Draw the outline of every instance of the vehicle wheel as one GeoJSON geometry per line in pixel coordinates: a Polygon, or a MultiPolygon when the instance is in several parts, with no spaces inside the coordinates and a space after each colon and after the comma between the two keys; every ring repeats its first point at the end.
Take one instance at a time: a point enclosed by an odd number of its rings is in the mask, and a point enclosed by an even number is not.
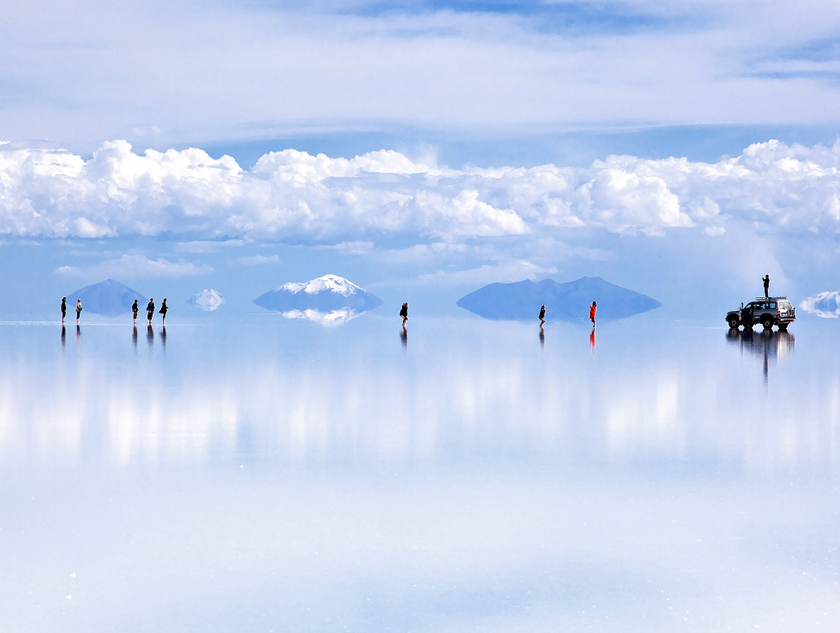
{"type": "Polygon", "coordinates": [[[738,318],[734,316],[732,316],[728,321],[730,328],[735,329],[739,327],[740,323],[738,318]]]}
{"type": "Polygon", "coordinates": [[[771,317],[767,316],[766,316],[762,318],[761,323],[765,330],[766,329],[771,329],[773,326],[773,321],[771,317]]]}

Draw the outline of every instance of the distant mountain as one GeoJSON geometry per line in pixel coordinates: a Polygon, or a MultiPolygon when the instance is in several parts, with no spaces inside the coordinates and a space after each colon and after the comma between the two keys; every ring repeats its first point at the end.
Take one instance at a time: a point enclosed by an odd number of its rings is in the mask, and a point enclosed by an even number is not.
{"type": "Polygon", "coordinates": [[[214,311],[218,309],[226,302],[223,296],[217,291],[213,289],[205,289],[193,296],[187,301],[192,305],[208,312],[214,311]]]}
{"type": "Polygon", "coordinates": [[[541,305],[546,305],[546,320],[587,321],[592,300],[597,303],[597,319],[605,321],[625,318],[661,307],[660,302],[645,295],[610,283],[599,277],[584,277],[574,281],[562,283],[547,279],[537,283],[529,280],[509,284],[497,283],[488,285],[460,299],[457,305],[487,319],[498,320],[537,320],[541,305]]]}
{"type": "Polygon", "coordinates": [[[824,318],[836,318],[840,317],[840,291],[827,291],[809,297],[800,303],[799,308],[808,313],[824,318]]]}
{"type": "Polygon", "coordinates": [[[254,303],[266,309],[287,312],[297,311],[301,312],[314,311],[321,313],[330,313],[336,311],[347,310],[359,313],[375,308],[382,304],[381,300],[344,278],[334,275],[327,275],[304,283],[288,283],[255,299],[254,303]]]}
{"type": "Polygon", "coordinates": [[[144,310],[147,299],[140,293],[111,278],[102,282],[82,288],[67,296],[67,306],[68,314],[74,311],[77,299],[81,299],[84,312],[94,313],[106,316],[113,316],[123,314],[128,315],[135,298],[139,301],[141,311],[144,310]]]}

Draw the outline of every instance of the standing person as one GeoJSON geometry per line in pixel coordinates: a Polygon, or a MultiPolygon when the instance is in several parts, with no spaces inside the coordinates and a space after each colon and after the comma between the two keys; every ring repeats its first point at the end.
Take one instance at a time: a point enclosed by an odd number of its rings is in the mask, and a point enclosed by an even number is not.
{"type": "Polygon", "coordinates": [[[60,306],[61,314],[61,321],[63,325],[65,321],[67,307],[66,306],[66,297],[63,297],[61,301],[61,308],[60,306]]]}
{"type": "Polygon", "coordinates": [[[166,315],[168,311],[167,300],[168,299],[164,298],[159,313],[162,314],[162,324],[165,328],[165,323],[166,315]]]}
{"type": "Polygon", "coordinates": [[[408,319],[408,303],[406,302],[404,303],[403,303],[399,314],[403,319],[403,324],[404,326],[408,319]]]}
{"type": "Polygon", "coordinates": [[[762,278],[764,289],[765,299],[769,298],[769,288],[770,280],[769,275],[770,274],[766,275],[762,278]]]}
{"type": "Polygon", "coordinates": [[[131,308],[133,315],[133,322],[136,327],[136,322],[139,311],[138,299],[135,299],[133,304],[131,308]]]}
{"type": "Polygon", "coordinates": [[[77,299],[76,310],[75,308],[76,314],[76,322],[77,326],[79,325],[80,315],[82,311],[82,303],[80,299],[77,299]]]}
{"type": "Polygon", "coordinates": [[[539,316],[540,324],[541,328],[542,326],[545,322],[545,305],[542,305],[540,311],[539,316]]]}
{"type": "Polygon", "coordinates": [[[589,312],[589,317],[593,325],[593,327],[595,327],[596,321],[596,317],[597,305],[595,301],[593,301],[589,312]]]}
{"type": "Polygon", "coordinates": [[[147,311],[147,315],[149,326],[151,326],[153,316],[155,310],[155,306],[153,298],[150,298],[149,302],[146,309],[147,311]]]}

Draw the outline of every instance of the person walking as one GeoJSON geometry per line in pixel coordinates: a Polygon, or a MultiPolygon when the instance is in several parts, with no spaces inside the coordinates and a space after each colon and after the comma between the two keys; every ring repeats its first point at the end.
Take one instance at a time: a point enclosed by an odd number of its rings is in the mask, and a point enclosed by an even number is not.
{"type": "Polygon", "coordinates": [[[60,306],[61,314],[61,321],[63,325],[65,321],[67,307],[66,306],[66,297],[63,297],[61,301],[61,308],[60,306]]]}
{"type": "Polygon", "coordinates": [[[408,303],[406,302],[404,303],[403,303],[399,314],[403,319],[403,325],[405,325],[408,319],[408,303]]]}
{"type": "Polygon", "coordinates": [[[139,311],[138,299],[135,299],[133,304],[131,308],[133,315],[133,323],[136,327],[136,322],[139,311]]]}
{"type": "Polygon", "coordinates": [[[769,289],[770,279],[769,275],[770,274],[766,275],[762,278],[764,289],[765,299],[769,298],[769,289]]]}
{"type": "Polygon", "coordinates": [[[545,322],[545,305],[542,305],[540,311],[539,316],[540,324],[541,328],[542,326],[545,322]]]}
{"type": "Polygon", "coordinates": [[[168,311],[167,300],[168,299],[164,298],[159,313],[162,314],[162,324],[165,328],[165,322],[166,316],[168,311]]]}
{"type": "Polygon", "coordinates": [[[595,327],[596,321],[596,317],[597,305],[595,301],[593,301],[589,312],[589,317],[593,325],[593,327],[595,327]]]}
{"type": "Polygon", "coordinates": [[[155,306],[153,298],[150,298],[146,308],[147,312],[147,317],[149,326],[151,326],[152,320],[155,310],[155,306]]]}
{"type": "Polygon", "coordinates": [[[82,311],[82,303],[80,299],[77,299],[77,302],[75,310],[76,312],[76,324],[78,327],[80,319],[80,315],[82,311]]]}

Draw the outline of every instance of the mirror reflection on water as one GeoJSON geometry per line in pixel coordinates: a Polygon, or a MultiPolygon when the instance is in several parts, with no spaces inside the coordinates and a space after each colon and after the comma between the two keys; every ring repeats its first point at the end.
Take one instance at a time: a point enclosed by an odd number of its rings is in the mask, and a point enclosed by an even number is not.
{"type": "Polygon", "coordinates": [[[108,325],[0,324],[0,561],[0,611],[12,631],[462,631],[541,631],[806,630],[839,626],[840,372],[835,353],[840,335],[825,323],[803,322],[786,333],[733,331],[689,323],[618,322],[597,328],[457,319],[396,321],[366,317],[331,329],[296,320],[258,318],[148,329],[108,325]]]}

